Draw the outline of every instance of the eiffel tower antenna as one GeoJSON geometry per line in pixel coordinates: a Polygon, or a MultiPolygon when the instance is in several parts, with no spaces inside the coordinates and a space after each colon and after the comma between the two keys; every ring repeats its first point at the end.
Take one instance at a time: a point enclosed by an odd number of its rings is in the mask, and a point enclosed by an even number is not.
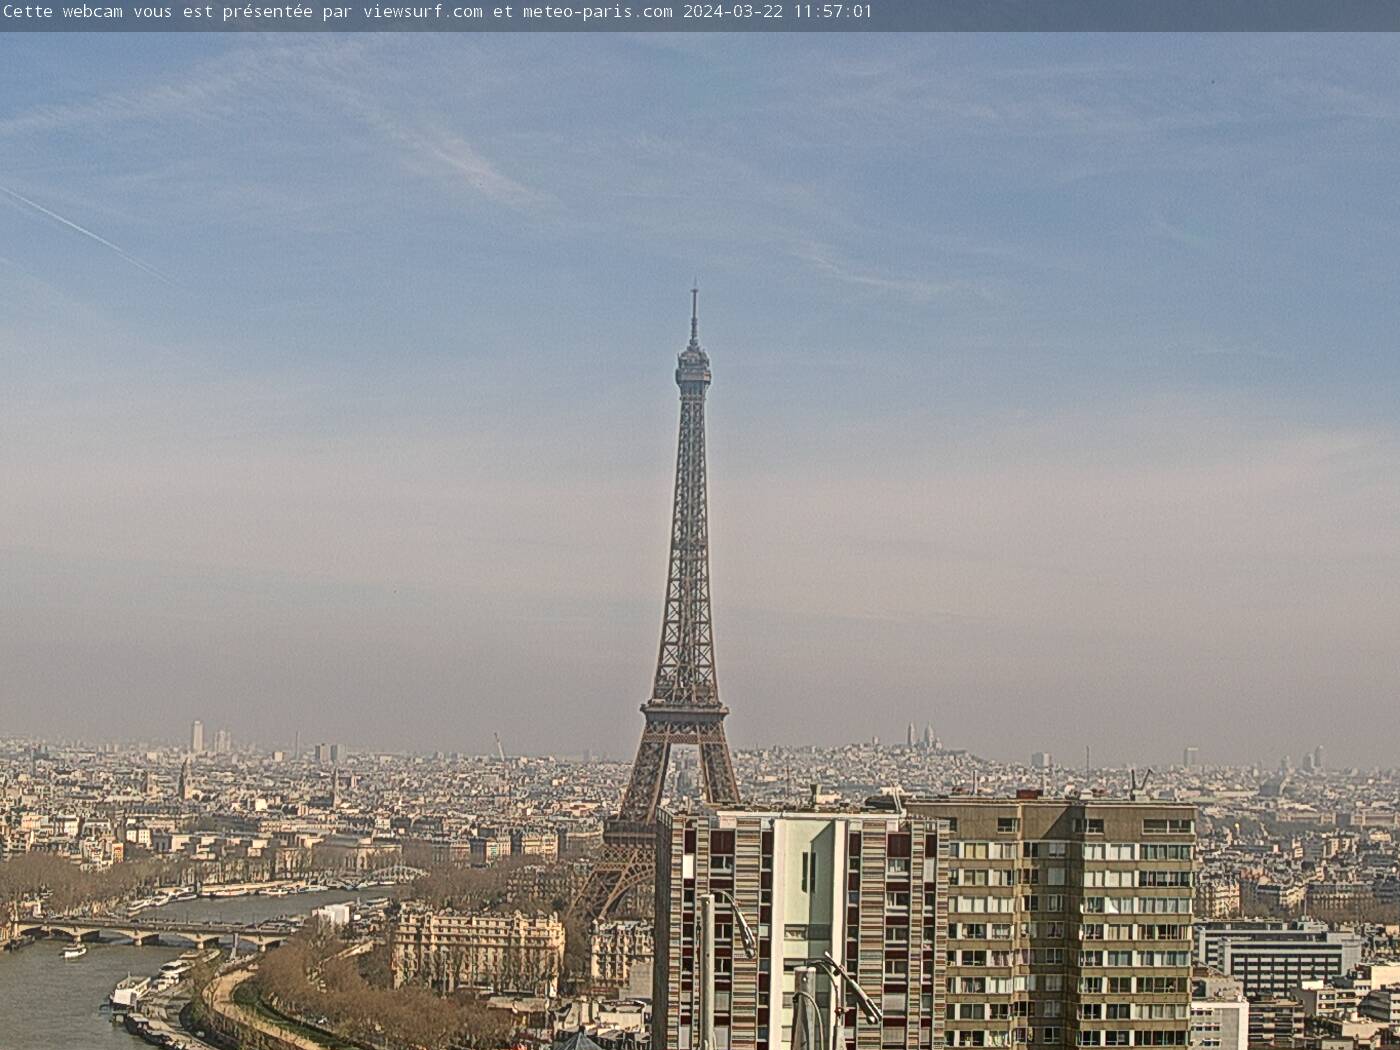
{"type": "Polygon", "coordinates": [[[711,616],[705,439],[705,399],[711,380],[710,360],[698,339],[698,287],[692,287],[691,341],[678,357],[675,375],[681,403],[668,574],[659,650],[651,697],[641,708],[646,723],[618,815],[605,822],[603,853],[575,905],[575,911],[593,919],[607,915],[628,891],[652,883],[658,807],[674,745],[697,746],[701,793],[707,802],[725,807],[739,804],[740,797],[723,723],[727,710],[719,700],[711,616]]]}

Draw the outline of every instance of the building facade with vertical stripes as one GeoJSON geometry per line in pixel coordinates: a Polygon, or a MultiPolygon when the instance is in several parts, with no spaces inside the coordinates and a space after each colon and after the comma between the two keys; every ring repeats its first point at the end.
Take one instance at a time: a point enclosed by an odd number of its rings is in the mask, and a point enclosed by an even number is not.
{"type": "Polygon", "coordinates": [[[767,812],[704,809],[690,812],[663,812],[658,844],[653,1046],[692,1050],[699,1046],[700,984],[697,920],[699,895],[716,892],[716,1047],[774,1050],[791,1045],[795,967],[828,953],[845,965],[884,1012],[883,1024],[870,1025],[845,995],[824,977],[816,984],[823,1034],[835,1024],[844,1030],[846,1046],[865,1049],[931,1047],[941,1039],[946,876],[938,820],[875,812],[767,812]],[[747,959],[728,894],[757,934],[757,958],[747,959]]]}
{"type": "Polygon", "coordinates": [[[1186,1045],[1189,1026],[1195,814],[1192,805],[1102,799],[1045,799],[1027,791],[1020,798],[876,799],[858,812],[767,812],[703,809],[665,813],[658,838],[653,1047],[697,1050],[699,1013],[697,900],[704,893],[717,892],[716,1050],[776,1050],[790,1046],[794,966],[830,951],[884,1011],[875,1025],[819,979],[824,1033],[836,1022],[847,1050],[913,1050],[943,1046],[1052,1048],[1186,1045]],[[759,937],[758,958],[746,959],[726,894],[730,895],[759,937]]]}

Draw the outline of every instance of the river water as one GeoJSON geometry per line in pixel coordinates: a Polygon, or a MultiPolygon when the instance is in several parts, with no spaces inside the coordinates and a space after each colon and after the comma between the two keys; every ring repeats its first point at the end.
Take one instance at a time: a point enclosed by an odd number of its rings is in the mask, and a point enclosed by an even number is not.
{"type": "MultiPolygon", "coordinates": [[[[137,947],[124,942],[89,943],[87,955],[73,961],[61,958],[62,941],[44,939],[13,952],[0,952],[0,1050],[127,1050],[146,1045],[112,1022],[105,1003],[117,981],[129,974],[154,975],[161,965],[189,949],[175,939],[172,946],[137,947]]],[[[277,897],[255,896],[175,902],[141,915],[173,920],[213,920],[253,923],[284,915],[303,914],[320,905],[389,894],[389,888],[376,888],[366,891],[326,891],[277,897]]]]}

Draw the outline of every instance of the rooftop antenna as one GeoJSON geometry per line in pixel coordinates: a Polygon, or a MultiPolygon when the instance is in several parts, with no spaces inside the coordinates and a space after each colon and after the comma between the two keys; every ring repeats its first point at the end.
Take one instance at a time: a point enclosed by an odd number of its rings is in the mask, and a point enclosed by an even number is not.
{"type": "Polygon", "coordinates": [[[691,347],[698,347],[698,279],[696,279],[691,290],[692,294],[692,310],[690,343],[691,347]]]}
{"type": "Polygon", "coordinates": [[[1140,781],[1138,780],[1135,769],[1130,766],[1130,793],[1129,795],[1130,801],[1137,801],[1140,793],[1145,792],[1149,780],[1153,772],[1150,768],[1145,771],[1140,781]]]}

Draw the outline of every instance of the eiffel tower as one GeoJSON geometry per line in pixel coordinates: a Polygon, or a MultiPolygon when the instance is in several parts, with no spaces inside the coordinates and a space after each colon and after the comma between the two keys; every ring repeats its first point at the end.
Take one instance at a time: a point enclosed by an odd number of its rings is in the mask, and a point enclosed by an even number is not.
{"type": "Polygon", "coordinates": [[[698,339],[698,289],[692,289],[691,331],[688,346],[679,354],[676,375],[681,405],[668,578],[659,654],[651,700],[641,706],[646,723],[618,816],[605,821],[602,854],[575,905],[576,912],[592,919],[607,916],[625,895],[653,884],[657,815],[673,745],[697,746],[702,796],[715,805],[738,805],[739,793],[723,724],[727,709],[720,702],[716,678],[710,601],[704,406],[711,379],[710,362],[698,339]]]}

